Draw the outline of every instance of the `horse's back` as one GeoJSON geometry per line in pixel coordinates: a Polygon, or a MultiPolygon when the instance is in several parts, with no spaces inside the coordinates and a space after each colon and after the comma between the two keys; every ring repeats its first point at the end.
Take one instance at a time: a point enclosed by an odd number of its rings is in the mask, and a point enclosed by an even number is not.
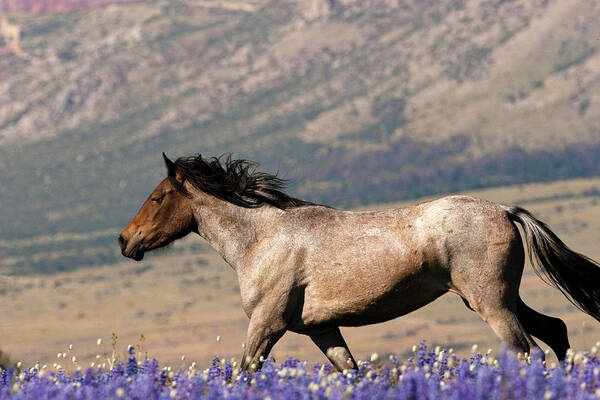
{"type": "Polygon", "coordinates": [[[375,265],[383,263],[387,266],[402,269],[408,266],[418,268],[425,267],[447,269],[453,257],[484,252],[493,247],[511,246],[515,239],[520,239],[517,228],[510,220],[504,208],[496,203],[471,197],[454,195],[406,207],[373,211],[346,211],[317,206],[308,206],[284,212],[279,227],[279,233],[274,237],[278,243],[286,243],[280,250],[286,252],[302,248],[306,262],[321,263],[332,268],[349,262],[375,265]]]}

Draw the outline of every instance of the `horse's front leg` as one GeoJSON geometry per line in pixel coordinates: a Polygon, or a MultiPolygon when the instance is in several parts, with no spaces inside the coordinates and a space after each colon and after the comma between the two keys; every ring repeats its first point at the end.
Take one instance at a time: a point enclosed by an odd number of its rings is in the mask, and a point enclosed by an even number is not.
{"type": "Polygon", "coordinates": [[[338,327],[322,332],[309,335],[312,340],[326,356],[329,360],[340,372],[347,369],[357,369],[357,363],[350,352],[346,343],[338,327]]]}
{"type": "Polygon", "coordinates": [[[286,325],[281,316],[272,309],[267,309],[267,307],[262,307],[253,311],[250,321],[247,333],[246,347],[242,358],[241,367],[242,370],[256,370],[261,368],[263,360],[266,359],[273,346],[282,337],[286,330],[286,325]]]}

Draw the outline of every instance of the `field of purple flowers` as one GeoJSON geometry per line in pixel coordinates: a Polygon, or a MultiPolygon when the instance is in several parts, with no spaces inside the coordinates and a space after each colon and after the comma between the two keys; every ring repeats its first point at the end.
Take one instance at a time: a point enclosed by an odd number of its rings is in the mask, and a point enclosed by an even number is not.
{"type": "Polygon", "coordinates": [[[307,367],[306,363],[291,358],[278,365],[271,359],[266,360],[261,370],[253,373],[240,372],[232,362],[215,358],[210,368],[200,371],[194,363],[177,371],[167,367],[161,367],[155,359],[137,360],[134,347],[129,347],[128,358],[124,363],[115,359],[111,366],[93,366],[84,371],[80,368],[69,374],[59,365],[51,367],[36,365],[29,370],[12,368],[0,372],[0,399],[84,399],[113,398],[136,399],[221,399],[319,399],[323,398],[344,399],[546,399],[600,399],[600,359],[598,355],[598,344],[588,352],[570,353],[566,361],[558,365],[546,366],[541,353],[528,356],[504,352],[497,358],[488,353],[484,354],[476,353],[467,358],[459,358],[453,352],[438,348],[432,349],[422,343],[414,348],[414,355],[404,361],[392,355],[383,359],[374,354],[369,361],[360,362],[360,370],[337,373],[330,364],[307,367]]]}

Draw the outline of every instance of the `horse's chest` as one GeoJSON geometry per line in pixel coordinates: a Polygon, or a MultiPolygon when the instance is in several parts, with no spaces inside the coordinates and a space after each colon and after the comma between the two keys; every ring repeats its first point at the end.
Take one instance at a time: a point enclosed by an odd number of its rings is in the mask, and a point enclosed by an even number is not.
{"type": "Polygon", "coordinates": [[[258,273],[251,274],[247,273],[239,276],[239,280],[242,308],[247,316],[250,318],[257,308],[261,308],[265,312],[277,313],[279,311],[283,312],[289,302],[293,302],[293,297],[299,295],[294,292],[294,277],[282,270],[271,269],[269,273],[258,273]]]}

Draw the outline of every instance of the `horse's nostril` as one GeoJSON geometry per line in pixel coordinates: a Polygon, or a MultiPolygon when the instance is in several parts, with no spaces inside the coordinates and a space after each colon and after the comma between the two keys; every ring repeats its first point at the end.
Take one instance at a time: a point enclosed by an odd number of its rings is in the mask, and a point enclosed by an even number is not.
{"type": "Polygon", "coordinates": [[[118,240],[118,242],[122,250],[126,247],[127,242],[125,238],[121,235],[119,235],[118,240]]]}

